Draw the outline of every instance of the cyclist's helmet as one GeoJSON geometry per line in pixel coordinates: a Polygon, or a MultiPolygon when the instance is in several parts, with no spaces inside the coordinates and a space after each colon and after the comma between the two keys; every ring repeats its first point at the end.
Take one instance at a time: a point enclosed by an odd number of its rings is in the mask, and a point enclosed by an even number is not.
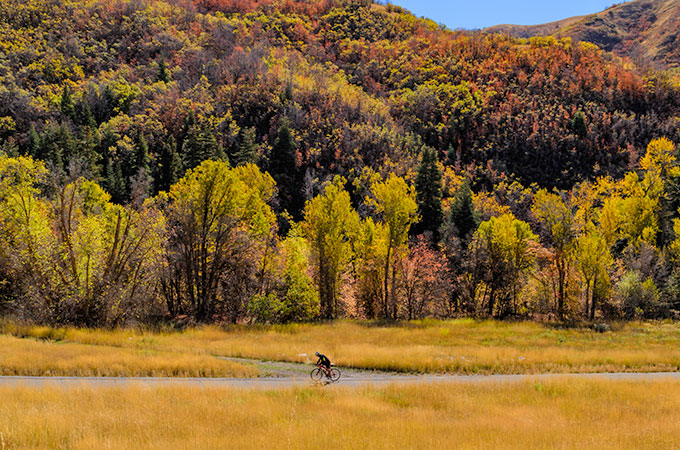
{"type": "Polygon", "coordinates": [[[315,356],[319,357],[318,356],[320,355],[318,351],[316,353],[315,351],[315,356]]]}

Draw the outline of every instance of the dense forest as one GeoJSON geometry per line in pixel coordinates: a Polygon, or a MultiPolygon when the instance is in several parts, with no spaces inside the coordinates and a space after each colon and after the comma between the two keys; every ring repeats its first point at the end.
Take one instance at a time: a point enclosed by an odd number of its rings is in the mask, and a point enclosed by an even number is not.
{"type": "Polygon", "coordinates": [[[463,315],[571,319],[669,317],[680,311],[680,270],[674,262],[679,253],[680,166],[674,142],[680,142],[680,80],[669,72],[645,71],[590,44],[550,37],[525,39],[475,32],[451,31],[394,6],[362,1],[109,0],[39,1],[1,0],[0,5],[0,229],[0,312],[51,324],[108,325],[185,318],[197,321],[300,321],[348,316],[392,320],[463,315]]]}

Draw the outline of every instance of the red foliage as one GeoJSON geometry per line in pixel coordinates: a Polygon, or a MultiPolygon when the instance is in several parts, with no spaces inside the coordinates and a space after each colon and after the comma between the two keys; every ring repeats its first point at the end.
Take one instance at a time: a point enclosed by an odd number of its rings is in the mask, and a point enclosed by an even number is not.
{"type": "Polygon", "coordinates": [[[293,0],[192,0],[195,6],[202,12],[211,12],[220,11],[226,13],[250,13],[257,10],[270,11],[270,12],[275,10],[285,14],[295,13],[296,14],[303,14],[311,16],[317,16],[326,12],[331,8],[334,2],[331,0],[305,1],[293,0]]]}
{"type": "Polygon", "coordinates": [[[399,262],[399,267],[401,274],[403,297],[402,306],[404,318],[410,320],[424,317],[426,315],[447,315],[450,286],[449,282],[450,276],[446,258],[440,251],[432,249],[429,243],[423,236],[419,236],[416,241],[411,247],[408,254],[402,257],[399,262]]]}

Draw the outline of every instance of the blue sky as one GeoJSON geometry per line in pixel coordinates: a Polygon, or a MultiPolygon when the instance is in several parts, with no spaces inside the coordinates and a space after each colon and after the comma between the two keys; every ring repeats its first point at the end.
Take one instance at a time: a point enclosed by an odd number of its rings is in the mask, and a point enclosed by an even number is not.
{"type": "Polygon", "coordinates": [[[417,16],[425,16],[452,29],[462,28],[469,29],[483,28],[489,26],[500,24],[513,24],[528,25],[544,23],[579,15],[591,14],[605,9],[613,4],[621,2],[614,0],[571,0],[567,1],[533,0],[527,0],[516,2],[504,0],[391,0],[390,3],[404,7],[412,12],[417,16]]]}

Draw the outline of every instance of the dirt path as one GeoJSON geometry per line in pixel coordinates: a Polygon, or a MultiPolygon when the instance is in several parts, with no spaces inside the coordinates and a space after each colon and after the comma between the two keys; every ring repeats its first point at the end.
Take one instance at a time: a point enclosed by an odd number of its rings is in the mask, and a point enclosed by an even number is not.
{"type": "MultiPolygon", "coordinates": [[[[56,386],[61,387],[109,387],[135,385],[159,386],[170,385],[198,386],[207,388],[215,387],[255,388],[272,389],[315,385],[310,379],[286,377],[272,378],[267,377],[255,378],[158,378],[132,377],[128,378],[102,377],[0,377],[0,387],[4,386],[17,387],[21,386],[32,387],[56,386]]],[[[351,387],[370,386],[383,386],[393,384],[432,383],[514,383],[528,381],[545,381],[553,379],[595,379],[617,381],[629,381],[680,380],[680,373],[672,372],[670,373],[608,373],[586,374],[547,374],[525,375],[444,375],[438,376],[428,375],[418,376],[398,375],[363,377],[344,377],[338,382],[327,386],[347,386],[351,387]]]]}
{"type": "MultiPolygon", "coordinates": [[[[293,362],[267,361],[244,358],[228,357],[216,357],[220,359],[231,361],[246,365],[254,365],[260,372],[262,378],[276,378],[299,379],[309,380],[311,371],[314,367],[313,365],[293,362]]],[[[349,368],[345,367],[339,367],[342,372],[342,378],[372,378],[377,375],[382,377],[399,376],[400,374],[392,372],[375,371],[349,368]]]]}
{"type": "MultiPolygon", "coordinates": [[[[224,358],[244,364],[251,364],[257,366],[262,376],[258,378],[213,378],[119,377],[32,377],[10,376],[0,377],[0,386],[28,386],[32,387],[55,386],[73,387],[94,386],[101,387],[122,386],[137,384],[154,386],[165,385],[183,385],[205,387],[262,388],[267,389],[314,385],[309,376],[313,366],[308,364],[254,360],[239,358],[224,358]]],[[[407,375],[395,373],[368,371],[340,367],[342,374],[341,380],[328,386],[348,386],[353,387],[373,385],[382,386],[391,384],[430,383],[484,383],[488,382],[507,383],[556,379],[592,379],[638,381],[645,381],[669,379],[680,380],[680,372],[644,373],[606,373],[560,374],[504,375],[407,375]]]]}

